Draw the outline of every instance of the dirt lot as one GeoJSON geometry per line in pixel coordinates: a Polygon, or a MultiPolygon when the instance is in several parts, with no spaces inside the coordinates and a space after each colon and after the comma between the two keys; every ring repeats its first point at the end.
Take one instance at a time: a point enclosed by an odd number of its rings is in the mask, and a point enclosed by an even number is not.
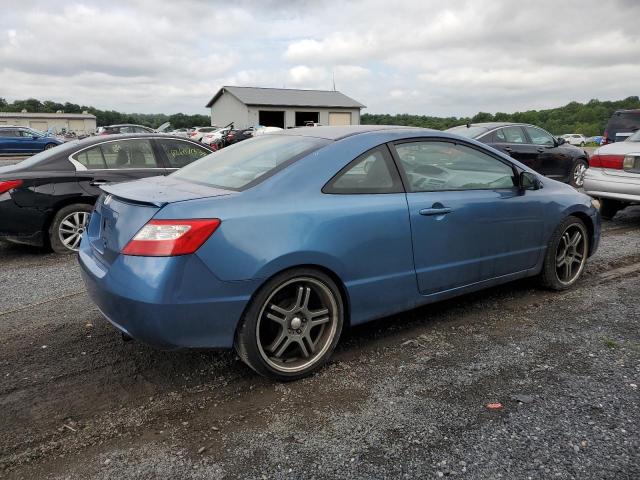
{"type": "Polygon", "coordinates": [[[31,248],[0,244],[0,477],[13,478],[401,478],[457,476],[465,478],[640,478],[640,208],[627,210],[606,224],[600,251],[589,263],[587,274],[575,289],[559,294],[538,290],[531,281],[520,282],[409,312],[349,331],[330,365],[312,378],[283,386],[257,377],[228,352],[158,352],[136,342],[124,342],[86,298],[75,258],[48,255],[31,248]],[[501,401],[503,408],[491,411],[486,404],[501,401]]]}

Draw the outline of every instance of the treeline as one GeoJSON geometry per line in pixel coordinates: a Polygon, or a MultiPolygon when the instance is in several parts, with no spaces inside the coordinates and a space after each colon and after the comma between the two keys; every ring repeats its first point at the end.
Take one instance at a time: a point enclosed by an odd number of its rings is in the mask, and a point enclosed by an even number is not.
{"type": "Polygon", "coordinates": [[[623,100],[615,101],[601,101],[594,99],[586,103],[572,102],[562,107],[544,110],[531,110],[523,112],[508,113],[498,112],[494,114],[484,112],[480,112],[472,117],[439,117],[402,114],[397,115],[364,113],[361,118],[361,124],[403,125],[423,127],[443,130],[458,125],[470,123],[499,121],[510,122],[519,122],[537,125],[554,134],[559,135],[567,133],[581,133],[587,136],[603,135],[607,122],[616,109],[640,109],[640,97],[632,96],[623,100]]]}
{"type": "Polygon", "coordinates": [[[0,111],[7,112],[20,112],[25,108],[27,112],[52,113],[59,111],[66,113],[81,113],[85,111],[96,116],[98,126],[127,123],[137,124],[155,128],[168,121],[173,128],[186,128],[196,126],[209,126],[211,121],[209,116],[200,114],[190,115],[179,113],[171,115],[160,114],[123,113],[112,110],[102,110],[92,107],[65,102],[61,103],[50,101],[40,101],[36,99],[19,100],[9,103],[4,98],[0,98],[0,111]]]}

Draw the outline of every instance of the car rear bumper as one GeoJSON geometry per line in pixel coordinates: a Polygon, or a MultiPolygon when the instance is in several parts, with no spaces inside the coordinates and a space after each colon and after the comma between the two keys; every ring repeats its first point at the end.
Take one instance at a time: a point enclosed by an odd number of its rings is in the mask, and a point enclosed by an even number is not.
{"type": "Polygon", "coordinates": [[[613,175],[604,173],[600,168],[589,168],[585,176],[584,185],[585,193],[593,197],[600,198],[607,198],[630,202],[640,202],[640,173],[636,178],[628,176],[613,175]]]}
{"type": "Polygon", "coordinates": [[[254,282],[223,282],[217,279],[195,255],[172,257],[156,257],[118,256],[111,265],[104,264],[92,251],[92,247],[83,241],[79,254],[82,275],[90,297],[104,316],[118,329],[136,339],[153,346],[164,349],[187,348],[232,348],[237,324],[255,288],[254,282]]]}
{"type": "Polygon", "coordinates": [[[20,243],[39,246],[43,245],[45,223],[47,216],[47,212],[31,207],[21,207],[17,205],[11,197],[9,193],[0,194],[0,238],[16,243],[20,243]]]}

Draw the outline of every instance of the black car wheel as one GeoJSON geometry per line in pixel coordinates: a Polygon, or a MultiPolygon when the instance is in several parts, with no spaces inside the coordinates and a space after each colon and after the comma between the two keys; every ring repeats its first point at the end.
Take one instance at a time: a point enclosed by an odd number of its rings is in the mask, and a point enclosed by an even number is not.
{"type": "Polygon", "coordinates": [[[52,148],[56,146],[56,144],[50,143],[49,143],[45,145],[44,150],[47,150],[52,148]]]}
{"type": "Polygon", "coordinates": [[[282,381],[294,380],[307,376],[321,367],[327,360],[335,348],[340,336],[343,324],[344,310],[342,299],[337,287],[330,277],[319,271],[303,268],[297,268],[283,273],[268,281],[256,294],[243,318],[236,337],[236,350],[241,359],[259,374],[282,381]]]}
{"type": "Polygon", "coordinates": [[[589,250],[589,238],[585,224],[579,218],[571,216],[564,220],[555,230],[548,244],[540,280],[543,286],[555,290],[563,290],[572,286],[582,276],[589,250]]]}
{"type": "Polygon", "coordinates": [[[588,168],[588,164],[585,160],[579,159],[575,163],[571,171],[569,180],[570,184],[576,188],[581,188],[584,184],[584,177],[586,172],[588,168]]]}
{"type": "Polygon", "coordinates": [[[49,234],[50,244],[53,251],[60,254],[71,253],[78,251],[82,236],[87,226],[92,207],[86,204],[72,204],[62,208],[55,214],[49,230],[49,234]]]}

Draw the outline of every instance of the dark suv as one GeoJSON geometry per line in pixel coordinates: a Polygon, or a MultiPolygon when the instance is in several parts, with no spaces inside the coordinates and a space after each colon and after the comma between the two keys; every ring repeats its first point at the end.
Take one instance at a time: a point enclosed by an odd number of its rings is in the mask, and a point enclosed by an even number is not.
{"type": "Polygon", "coordinates": [[[608,121],[604,134],[602,142],[602,145],[626,140],[627,138],[640,129],[640,109],[633,110],[617,110],[608,121]]]}

